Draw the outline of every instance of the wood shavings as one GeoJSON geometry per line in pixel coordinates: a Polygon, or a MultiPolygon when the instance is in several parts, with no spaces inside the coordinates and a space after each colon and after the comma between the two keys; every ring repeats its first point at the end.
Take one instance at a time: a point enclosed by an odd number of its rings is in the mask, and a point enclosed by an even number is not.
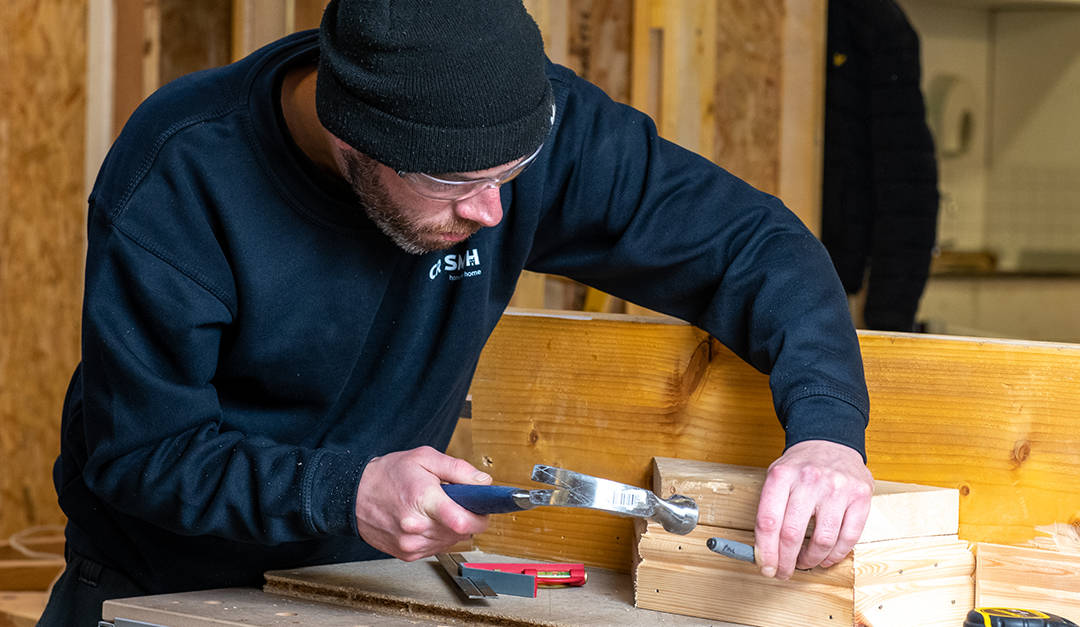
{"type": "Polygon", "coordinates": [[[1041,549],[1054,550],[1060,552],[1080,555],[1080,520],[1069,523],[1056,523],[1036,527],[1036,531],[1045,535],[1032,539],[1028,544],[1041,549]]]}

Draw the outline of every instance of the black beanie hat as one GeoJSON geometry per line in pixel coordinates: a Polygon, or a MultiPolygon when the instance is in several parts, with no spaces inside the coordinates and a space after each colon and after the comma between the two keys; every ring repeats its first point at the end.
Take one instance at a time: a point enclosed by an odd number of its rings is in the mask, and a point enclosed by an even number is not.
{"type": "Polygon", "coordinates": [[[546,62],[540,31],[519,0],[332,0],[325,10],[320,30],[320,52],[316,97],[317,113],[323,126],[357,150],[398,171],[441,173],[480,170],[504,164],[532,153],[547,137],[553,116],[553,95],[545,73],[546,62]]]}

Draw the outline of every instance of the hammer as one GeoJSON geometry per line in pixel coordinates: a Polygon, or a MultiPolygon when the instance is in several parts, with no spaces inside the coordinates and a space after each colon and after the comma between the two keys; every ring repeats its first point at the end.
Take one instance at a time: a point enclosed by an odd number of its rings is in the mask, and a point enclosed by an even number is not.
{"type": "Polygon", "coordinates": [[[649,490],[547,465],[534,465],[531,477],[533,481],[556,486],[552,489],[537,489],[529,490],[506,486],[446,484],[442,487],[449,497],[466,509],[478,514],[489,514],[515,512],[541,506],[577,507],[604,511],[618,515],[652,520],[661,524],[666,531],[682,535],[688,534],[696,526],[698,519],[698,507],[693,499],[678,494],[663,500],[649,490]]]}

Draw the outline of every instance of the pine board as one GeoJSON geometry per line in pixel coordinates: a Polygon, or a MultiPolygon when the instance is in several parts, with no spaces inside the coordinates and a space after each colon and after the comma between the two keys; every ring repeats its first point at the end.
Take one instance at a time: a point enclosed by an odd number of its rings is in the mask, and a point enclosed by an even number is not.
{"type": "MultiPolygon", "coordinates": [[[[473,381],[472,462],[492,474],[497,482],[532,487],[528,479],[533,464],[549,464],[648,488],[654,455],[765,468],[783,449],[783,433],[774,413],[767,378],[696,328],[666,318],[511,310],[501,320],[483,353],[473,381]]],[[[872,407],[867,439],[869,466],[876,479],[955,489],[959,495],[959,535],[963,540],[1021,544],[1036,535],[1035,526],[1080,519],[1080,386],[1080,346],[1075,345],[870,332],[859,333],[872,407]]],[[[599,533],[578,514],[568,515],[552,509],[523,515],[494,517],[489,532],[477,536],[477,547],[486,551],[557,560],[571,544],[577,561],[623,571],[631,569],[632,523],[606,515],[599,533]]]]}
{"type": "Polygon", "coordinates": [[[686,537],[668,533],[657,523],[638,524],[642,532],[637,548],[638,561],[635,573],[635,603],[640,607],[768,627],[801,627],[805,625],[857,625],[861,627],[954,627],[961,624],[974,601],[973,571],[975,562],[966,542],[959,541],[955,535],[860,543],[846,559],[828,569],[795,572],[788,582],[762,577],[755,566],[715,554],[706,547],[706,540],[714,535],[750,544],[754,543],[751,531],[699,526],[686,537]]]}
{"type": "Polygon", "coordinates": [[[1080,555],[1035,548],[980,543],[976,547],[976,603],[980,606],[1000,606],[1029,608],[1057,614],[1075,622],[1080,621],[1080,555]]]}
{"type": "MultiPolygon", "coordinates": [[[[754,529],[757,506],[766,471],[762,468],[658,457],[654,458],[653,489],[664,498],[679,494],[693,498],[699,506],[699,524],[748,530],[754,529]]],[[[959,492],[955,489],[876,480],[869,515],[860,540],[864,542],[938,535],[956,534],[958,530],[958,510],[959,492]]]]}

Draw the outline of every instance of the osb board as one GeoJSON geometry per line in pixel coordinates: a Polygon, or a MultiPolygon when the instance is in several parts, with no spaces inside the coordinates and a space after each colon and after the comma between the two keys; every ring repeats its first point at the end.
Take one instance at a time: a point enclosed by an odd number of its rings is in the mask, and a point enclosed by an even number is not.
{"type": "MultiPolygon", "coordinates": [[[[471,389],[473,404],[471,461],[494,475],[496,482],[535,487],[528,481],[533,463],[551,464],[643,487],[649,486],[652,457],[660,456],[765,467],[783,451],[783,433],[774,414],[767,379],[695,328],[669,320],[611,315],[513,311],[504,316],[483,353],[471,389]]],[[[1023,542],[1035,535],[1034,526],[1080,519],[1080,366],[1080,346],[866,332],[860,335],[872,406],[868,442],[869,464],[877,479],[959,489],[959,536],[967,541],[1023,542]]],[[[631,565],[632,526],[627,520],[605,515],[539,508],[519,515],[493,516],[490,530],[476,538],[482,550],[557,560],[569,559],[627,571],[631,565]]]]}
{"type": "Polygon", "coordinates": [[[1056,614],[1074,621],[1080,620],[1080,554],[1025,547],[981,543],[976,546],[976,602],[977,606],[1018,607],[1034,609],[1056,614]]]}
{"type": "MultiPolygon", "coordinates": [[[[494,624],[508,626],[649,625],[701,625],[696,621],[679,616],[634,608],[632,583],[628,575],[600,569],[587,569],[588,583],[579,587],[541,589],[536,598],[501,595],[496,598],[467,601],[462,599],[442,568],[433,557],[425,560],[409,563],[391,559],[317,566],[266,573],[266,592],[358,608],[370,611],[404,611],[419,617],[452,619],[469,624],[494,624]]],[[[464,554],[466,561],[495,562],[516,560],[499,555],[470,552],[464,554]]]]}
{"type": "MultiPolygon", "coordinates": [[[[660,457],[653,459],[652,489],[664,499],[679,494],[694,499],[699,509],[699,525],[754,530],[758,502],[766,474],[764,468],[660,457]]],[[[935,535],[955,535],[958,530],[958,489],[876,480],[869,513],[859,542],[869,542],[935,535]]]]}
{"type": "Polygon", "coordinates": [[[764,627],[801,627],[805,625],[858,625],[862,627],[951,627],[961,624],[972,604],[974,559],[967,543],[952,535],[863,543],[857,544],[849,557],[830,568],[795,572],[789,581],[761,577],[754,565],[720,556],[705,547],[708,537],[718,536],[752,544],[754,535],[747,531],[699,525],[686,537],[668,533],[658,523],[638,524],[640,535],[635,576],[635,600],[639,607],[723,620],[731,620],[764,627]]]}
{"type": "Polygon", "coordinates": [[[760,189],[778,195],[815,232],[819,231],[824,84],[823,80],[826,25],[825,0],[696,0],[645,0],[635,4],[632,49],[631,103],[652,116],[663,136],[709,158],[760,189]]]}
{"type": "Polygon", "coordinates": [[[429,619],[410,613],[396,613],[371,611],[268,593],[255,588],[227,588],[109,600],[103,604],[102,619],[113,622],[120,618],[155,625],[167,625],[171,627],[294,627],[298,625],[306,627],[430,627],[465,624],[460,621],[443,618],[429,619]]]}
{"type": "Polygon", "coordinates": [[[183,75],[196,71],[226,64],[231,60],[232,4],[218,0],[157,0],[160,7],[160,53],[158,77],[161,85],[183,75]]]}
{"type": "Polygon", "coordinates": [[[712,159],[759,189],[775,194],[779,192],[782,79],[784,42],[785,0],[725,0],[716,15],[712,16],[716,21],[715,77],[713,81],[715,120],[712,126],[712,159]]]}
{"type": "Polygon", "coordinates": [[[614,100],[625,103],[630,102],[630,60],[633,0],[578,0],[570,3],[569,12],[568,44],[566,64],[587,80],[599,86],[614,100]]]}
{"type": "Polygon", "coordinates": [[[0,163],[0,457],[0,538],[30,526],[62,521],[51,480],[51,467],[57,453],[61,406],[69,377],[79,358],[79,331],[86,208],[82,181],[86,109],[86,2],[78,0],[7,0],[0,26],[0,163]]]}

